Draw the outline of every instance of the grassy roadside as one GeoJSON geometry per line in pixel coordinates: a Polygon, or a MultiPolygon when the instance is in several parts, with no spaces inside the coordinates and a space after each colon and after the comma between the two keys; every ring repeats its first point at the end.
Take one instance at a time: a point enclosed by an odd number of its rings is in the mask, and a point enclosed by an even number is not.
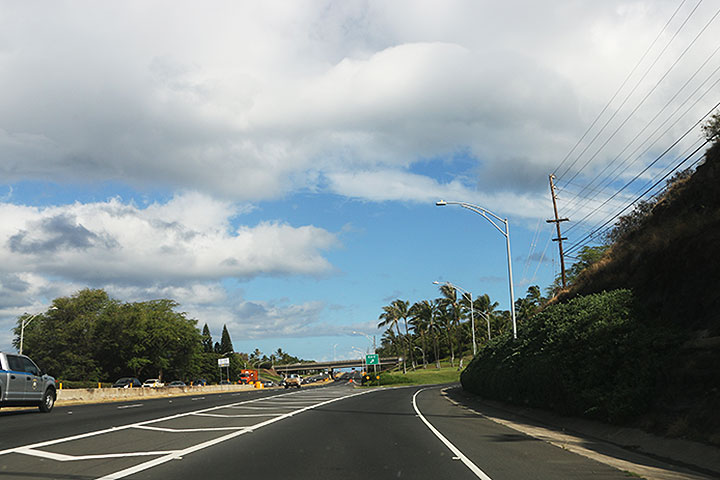
{"type": "MultiPolygon", "coordinates": [[[[452,367],[448,364],[441,364],[440,368],[428,365],[427,369],[418,368],[414,371],[409,369],[405,375],[401,371],[385,372],[380,374],[380,386],[401,386],[442,384],[459,382],[460,372],[456,366],[452,367]]],[[[373,380],[372,384],[373,388],[377,386],[377,380],[373,380]]]]}

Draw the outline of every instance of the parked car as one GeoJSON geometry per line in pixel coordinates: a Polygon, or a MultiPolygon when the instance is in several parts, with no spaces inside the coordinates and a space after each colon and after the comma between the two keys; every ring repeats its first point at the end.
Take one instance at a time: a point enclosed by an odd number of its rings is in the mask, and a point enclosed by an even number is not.
{"type": "Polygon", "coordinates": [[[117,380],[112,386],[114,388],[139,388],[143,385],[138,378],[130,377],[124,377],[117,380]]]}
{"type": "Polygon", "coordinates": [[[164,385],[160,380],[155,378],[150,378],[152,379],[147,379],[142,385],[142,387],[157,388],[163,387],[164,385]]]}
{"type": "Polygon", "coordinates": [[[269,387],[273,387],[277,386],[274,381],[266,380],[262,382],[263,386],[267,388],[269,387]]]}
{"type": "Polygon", "coordinates": [[[206,386],[207,384],[207,380],[203,379],[198,379],[190,382],[190,385],[193,386],[206,386]]]}
{"type": "Polygon", "coordinates": [[[56,398],[55,379],[51,376],[44,374],[36,364],[28,356],[0,352],[0,406],[38,406],[41,412],[50,412],[54,405],[56,398]]]}
{"type": "Polygon", "coordinates": [[[184,382],[180,381],[172,381],[166,386],[171,387],[185,387],[186,385],[184,382]]]}

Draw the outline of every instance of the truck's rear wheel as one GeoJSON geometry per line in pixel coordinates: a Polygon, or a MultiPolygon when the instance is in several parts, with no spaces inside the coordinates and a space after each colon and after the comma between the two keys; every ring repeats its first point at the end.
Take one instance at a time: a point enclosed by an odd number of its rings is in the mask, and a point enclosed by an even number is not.
{"type": "Polygon", "coordinates": [[[47,413],[53,409],[55,401],[55,393],[51,389],[47,389],[44,394],[41,402],[38,409],[42,412],[47,413]]]}

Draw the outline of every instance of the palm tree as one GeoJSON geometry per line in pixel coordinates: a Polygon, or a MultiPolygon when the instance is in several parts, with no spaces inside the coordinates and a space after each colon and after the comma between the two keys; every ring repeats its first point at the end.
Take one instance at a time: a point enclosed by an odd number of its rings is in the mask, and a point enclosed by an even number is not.
{"type": "Polygon", "coordinates": [[[488,294],[484,294],[476,297],[473,303],[475,311],[479,313],[487,323],[487,339],[489,342],[491,335],[491,328],[490,328],[494,310],[498,307],[499,303],[497,302],[492,302],[488,294]]]}
{"type": "Polygon", "coordinates": [[[409,303],[410,302],[398,299],[392,302],[393,307],[395,308],[396,314],[403,322],[405,327],[405,336],[407,348],[410,356],[411,365],[414,371],[416,365],[414,357],[414,350],[409,330],[409,324],[408,320],[409,314],[409,303]]]}
{"type": "MultiPolygon", "coordinates": [[[[399,318],[397,310],[393,304],[383,307],[383,312],[379,317],[380,322],[378,323],[378,327],[388,327],[388,331],[392,331],[393,327],[397,330],[397,334],[390,337],[391,341],[395,348],[397,356],[400,357],[401,355],[398,344],[400,344],[398,340],[401,336],[399,328],[399,318]]],[[[406,373],[405,363],[403,360],[403,373],[406,373]]]]}
{"type": "Polygon", "coordinates": [[[433,303],[427,300],[422,301],[414,304],[409,310],[410,322],[413,327],[415,332],[420,336],[423,364],[423,368],[427,368],[427,362],[426,353],[427,349],[426,336],[430,331],[430,326],[433,319],[433,303]]]}
{"type": "Polygon", "coordinates": [[[457,290],[452,286],[443,283],[439,288],[443,296],[438,300],[439,304],[443,311],[442,317],[445,324],[447,337],[451,355],[451,366],[454,367],[455,353],[453,338],[455,334],[455,326],[459,324],[461,313],[461,307],[457,298],[457,290]]]}

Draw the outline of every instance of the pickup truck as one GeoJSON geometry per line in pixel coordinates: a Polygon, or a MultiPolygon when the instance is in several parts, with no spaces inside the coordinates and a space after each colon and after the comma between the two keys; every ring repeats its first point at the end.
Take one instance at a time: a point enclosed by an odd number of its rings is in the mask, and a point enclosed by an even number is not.
{"type": "Polygon", "coordinates": [[[55,379],[49,375],[45,375],[29,357],[22,355],[0,352],[0,407],[11,406],[38,406],[41,412],[50,412],[54,405],[56,398],[55,379]]]}

